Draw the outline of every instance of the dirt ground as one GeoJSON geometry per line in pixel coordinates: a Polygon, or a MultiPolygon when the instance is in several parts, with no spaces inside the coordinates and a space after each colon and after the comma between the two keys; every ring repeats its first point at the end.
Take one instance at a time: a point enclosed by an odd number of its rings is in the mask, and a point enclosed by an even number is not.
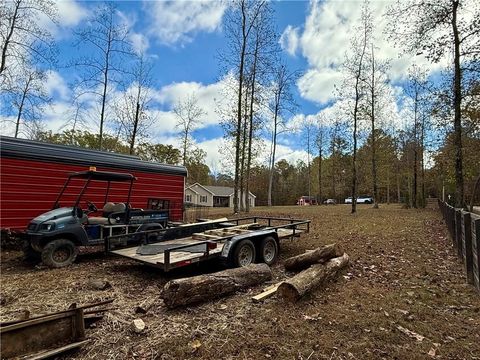
{"type": "Polygon", "coordinates": [[[284,259],[325,244],[338,242],[350,256],[351,265],[337,281],[315,291],[294,305],[285,304],[274,297],[255,305],[250,297],[260,292],[265,285],[212,302],[169,311],[158,297],[161,287],[170,279],[218,269],[216,264],[164,274],[160,271],[120,258],[91,254],[80,256],[77,263],[67,268],[51,269],[24,264],[19,252],[3,252],[1,259],[1,321],[16,318],[27,308],[33,315],[64,309],[73,302],[82,304],[113,297],[115,306],[96,327],[86,331],[92,342],[65,357],[79,359],[367,359],[480,359],[480,296],[471,285],[466,285],[462,264],[457,260],[438,209],[406,210],[394,205],[384,205],[378,210],[361,205],[357,215],[351,216],[347,205],[328,206],[256,208],[254,214],[281,216],[312,219],[311,231],[297,239],[283,241],[280,261],[273,267],[274,283],[291,275],[284,272],[282,265],[284,259]],[[155,308],[141,317],[148,327],[143,334],[134,334],[128,326],[135,317],[134,308],[146,298],[157,299],[155,308]],[[113,287],[104,291],[88,289],[87,282],[90,277],[108,280],[113,287]],[[407,335],[408,329],[424,337],[421,341],[407,335]]]}

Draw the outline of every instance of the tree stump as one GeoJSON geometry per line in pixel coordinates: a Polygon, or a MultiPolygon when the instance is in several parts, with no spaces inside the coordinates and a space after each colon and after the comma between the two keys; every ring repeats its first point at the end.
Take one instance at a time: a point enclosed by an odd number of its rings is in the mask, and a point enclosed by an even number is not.
{"type": "Polygon", "coordinates": [[[252,264],[245,267],[230,269],[210,274],[201,275],[193,277],[171,280],[165,286],[161,294],[161,297],[169,308],[172,308],[209,300],[233,293],[239,290],[271,280],[272,273],[268,265],[264,264],[252,264]]]}
{"type": "Polygon", "coordinates": [[[286,259],[284,266],[286,270],[293,271],[297,271],[305,269],[309,267],[310,265],[318,263],[326,263],[329,259],[339,257],[344,253],[340,246],[336,244],[331,244],[325,246],[303,254],[286,259]]]}
{"type": "Polygon", "coordinates": [[[342,256],[331,259],[324,264],[316,264],[285,281],[278,287],[277,293],[279,297],[287,301],[293,302],[297,300],[313,289],[336,277],[340,270],[347,266],[349,261],[348,255],[345,252],[342,256]]]}

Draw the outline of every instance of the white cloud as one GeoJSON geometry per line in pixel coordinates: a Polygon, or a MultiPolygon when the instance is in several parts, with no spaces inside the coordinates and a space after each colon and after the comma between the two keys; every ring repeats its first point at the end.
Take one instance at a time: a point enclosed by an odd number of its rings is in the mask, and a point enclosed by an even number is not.
{"type": "MultiPolygon", "coordinates": [[[[297,83],[302,97],[320,104],[324,104],[333,99],[333,87],[340,84],[342,78],[340,67],[346,54],[351,54],[351,45],[350,40],[358,24],[363,2],[359,1],[311,0],[309,13],[305,20],[303,31],[288,25],[282,36],[282,47],[292,55],[300,51],[309,64],[309,68],[297,83]]],[[[413,62],[431,71],[444,67],[446,63],[432,64],[422,56],[402,55],[400,50],[394,47],[394,43],[385,37],[384,32],[387,24],[387,20],[384,15],[387,8],[392,2],[386,1],[372,1],[370,4],[373,16],[375,42],[376,48],[376,59],[381,60],[390,60],[391,66],[389,73],[390,78],[395,81],[404,77],[408,68],[413,62]]]]}
{"type": "Polygon", "coordinates": [[[227,7],[227,3],[223,1],[198,0],[196,1],[159,1],[145,2],[145,10],[151,18],[150,27],[150,34],[155,37],[162,43],[169,45],[173,45],[179,43],[186,43],[191,41],[194,34],[201,31],[212,32],[218,29],[221,24],[222,18],[227,7]]]}
{"type": "Polygon", "coordinates": [[[205,113],[201,119],[201,127],[206,126],[219,124],[220,120],[220,117],[216,110],[224,101],[224,97],[222,93],[224,89],[223,81],[221,81],[216,83],[205,85],[195,82],[185,82],[175,83],[165,86],[157,92],[157,100],[171,109],[178,102],[184,101],[193,94],[195,95],[198,101],[198,106],[203,109],[205,113]]]}
{"type": "Polygon", "coordinates": [[[148,38],[144,35],[140,33],[131,32],[129,35],[129,38],[131,42],[133,49],[133,51],[137,54],[145,54],[148,49],[150,45],[149,42],[148,38]]]}
{"type": "Polygon", "coordinates": [[[44,85],[46,90],[50,96],[58,96],[63,100],[67,99],[70,93],[70,89],[61,75],[58,72],[51,70],[46,71],[47,79],[44,85]]]}
{"type": "Polygon", "coordinates": [[[299,29],[291,26],[292,25],[288,25],[282,34],[280,38],[280,43],[282,48],[287,51],[290,55],[294,56],[295,55],[298,48],[299,42],[299,29]]]}
{"type": "Polygon", "coordinates": [[[60,26],[67,26],[69,27],[78,25],[82,20],[88,16],[88,10],[82,6],[75,0],[56,0],[55,2],[58,9],[58,18],[60,26]]]}

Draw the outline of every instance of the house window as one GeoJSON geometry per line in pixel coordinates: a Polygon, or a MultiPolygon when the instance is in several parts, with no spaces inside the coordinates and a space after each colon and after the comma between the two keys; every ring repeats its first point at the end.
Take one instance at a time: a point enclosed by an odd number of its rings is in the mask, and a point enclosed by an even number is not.
{"type": "Polygon", "coordinates": [[[185,197],[185,201],[187,202],[191,202],[192,201],[191,198],[191,194],[186,194],[185,197]]]}
{"type": "Polygon", "coordinates": [[[203,195],[200,195],[200,202],[203,203],[207,203],[207,196],[203,195]]]}
{"type": "Polygon", "coordinates": [[[159,199],[149,198],[151,199],[148,199],[147,209],[156,210],[169,209],[170,207],[170,202],[169,200],[159,199]]]}

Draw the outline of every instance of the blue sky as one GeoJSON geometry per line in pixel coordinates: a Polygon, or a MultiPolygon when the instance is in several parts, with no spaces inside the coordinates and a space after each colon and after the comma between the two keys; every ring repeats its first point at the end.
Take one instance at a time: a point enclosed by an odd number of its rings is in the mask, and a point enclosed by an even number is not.
{"type": "MultiPolygon", "coordinates": [[[[128,26],[131,39],[136,48],[141,48],[154,65],[152,92],[154,100],[151,107],[156,119],[150,132],[152,141],[178,145],[174,116],[171,110],[174,104],[194,92],[198,98],[200,104],[206,111],[203,123],[194,133],[195,144],[207,152],[207,165],[219,172],[226,163],[220,153],[223,134],[215,108],[217,100],[222,97],[223,77],[217,56],[226,46],[223,24],[229,1],[117,1],[118,18],[128,26]]],[[[306,123],[318,123],[318,118],[322,116],[327,125],[336,117],[342,105],[333,95],[333,88],[341,82],[340,66],[344,55],[350,51],[349,41],[359,16],[362,1],[311,0],[307,1],[271,1],[275,12],[275,26],[279,33],[282,56],[292,70],[300,70],[302,74],[293,90],[298,106],[297,113],[285,120],[295,129],[306,123]]],[[[386,22],[383,15],[390,1],[371,1],[374,16],[377,56],[381,59],[393,59],[389,74],[391,81],[389,97],[383,115],[383,126],[403,127],[409,118],[408,109],[399,107],[399,97],[403,96],[402,82],[409,66],[415,62],[431,73],[445,66],[444,62],[433,65],[420,56],[405,56],[385,38],[383,32],[386,22]]],[[[61,64],[66,64],[80,53],[71,46],[74,40],[73,31],[86,26],[89,16],[98,3],[93,1],[57,0],[59,11],[59,24],[42,24],[49,28],[58,43],[61,64]]],[[[75,68],[63,67],[56,69],[50,69],[46,87],[54,99],[52,107],[46,109],[44,123],[47,129],[58,131],[64,123],[69,110],[72,94],[69,85],[77,75],[75,68]]],[[[283,158],[292,161],[306,158],[306,148],[300,134],[290,132],[280,136],[277,161],[283,158]]],[[[265,151],[260,153],[259,162],[265,162],[269,155],[265,151]]],[[[96,124],[92,121],[86,126],[95,132],[96,124]]],[[[11,128],[3,126],[2,133],[8,134],[11,128]]],[[[264,138],[265,146],[268,150],[268,139],[264,138]]]]}

